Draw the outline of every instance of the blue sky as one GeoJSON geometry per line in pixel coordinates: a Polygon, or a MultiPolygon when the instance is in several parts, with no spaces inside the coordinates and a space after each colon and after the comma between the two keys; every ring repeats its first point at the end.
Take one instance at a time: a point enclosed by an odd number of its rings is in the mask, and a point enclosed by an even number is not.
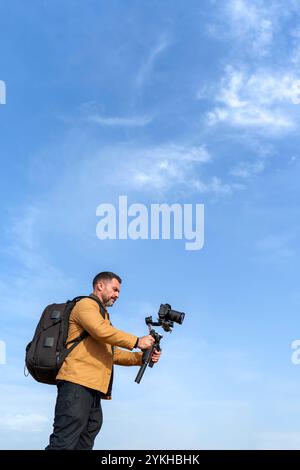
{"type": "Polygon", "coordinates": [[[6,83],[6,104],[0,106],[1,203],[2,215],[0,284],[1,302],[1,340],[6,342],[7,363],[0,366],[0,448],[5,449],[44,448],[51,430],[56,389],[23,377],[24,347],[31,338],[40,314],[46,304],[90,292],[91,278],[101,270],[113,270],[123,277],[121,297],[111,311],[114,326],[141,336],[145,333],[144,316],[156,313],[161,302],[169,302],[174,308],[186,312],[185,323],[163,338],[164,353],[159,365],[146,373],[140,385],[134,384],[135,368],[117,368],[113,400],[104,404],[104,425],[96,443],[96,449],[218,449],[300,448],[299,367],[291,362],[291,341],[300,338],[298,315],[300,306],[299,273],[299,170],[300,36],[299,1],[227,0],[173,1],[30,1],[0,2],[0,79],[6,83]],[[99,240],[96,236],[96,207],[102,203],[117,204],[119,195],[127,195],[129,203],[205,204],[205,244],[201,251],[185,251],[183,240],[99,240]],[[145,421],[155,429],[152,434],[137,432],[145,421]]]}

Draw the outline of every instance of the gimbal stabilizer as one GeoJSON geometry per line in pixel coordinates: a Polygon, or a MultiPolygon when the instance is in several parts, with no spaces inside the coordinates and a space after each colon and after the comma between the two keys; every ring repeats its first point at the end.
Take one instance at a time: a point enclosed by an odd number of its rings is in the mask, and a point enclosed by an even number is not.
{"type": "Polygon", "coordinates": [[[151,360],[154,350],[160,351],[160,341],[163,336],[157,333],[151,326],[160,326],[167,332],[171,332],[175,322],[181,324],[182,324],[185,316],[185,313],[172,310],[170,304],[161,304],[158,314],[158,318],[157,322],[153,322],[152,316],[146,317],[145,321],[149,329],[149,333],[155,340],[151,349],[143,351],[143,363],[140,368],[135,380],[136,383],[140,383],[143,375],[148,365],[152,368],[155,363],[151,360]]]}

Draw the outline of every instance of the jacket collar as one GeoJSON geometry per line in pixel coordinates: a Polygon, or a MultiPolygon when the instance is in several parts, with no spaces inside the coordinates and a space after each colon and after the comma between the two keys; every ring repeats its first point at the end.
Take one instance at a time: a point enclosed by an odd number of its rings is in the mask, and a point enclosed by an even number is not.
{"type": "Polygon", "coordinates": [[[108,312],[106,308],[97,296],[92,293],[88,295],[90,296],[89,297],[93,298],[99,303],[100,303],[104,310],[106,315],[107,315],[108,319],[110,318],[108,312]]]}

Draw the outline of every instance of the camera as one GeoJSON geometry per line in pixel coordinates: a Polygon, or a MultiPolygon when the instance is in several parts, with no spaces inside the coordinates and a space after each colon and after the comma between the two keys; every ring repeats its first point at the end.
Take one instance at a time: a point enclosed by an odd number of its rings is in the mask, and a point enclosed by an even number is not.
{"type": "Polygon", "coordinates": [[[180,324],[180,326],[183,322],[185,315],[185,313],[176,311],[177,310],[172,310],[171,306],[168,304],[161,304],[159,310],[158,315],[159,319],[162,323],[162,326],[166,323],[170,324],[171,327],[173,327],[174,322],[180,324]]]}
{"type": "Polygon", "coordinates": [[[158,322],[153,322],[151,317],[146,317],[145,321],[147,325],[161,326],[164,330],[164,331],[168,332],[172,331],[173,325],[174,327],[174,322],[181,325],[184,321],[185,313],[176,311],[177,310],[173,310],[169,304],[161,304],[158,313],[158,322]]]}

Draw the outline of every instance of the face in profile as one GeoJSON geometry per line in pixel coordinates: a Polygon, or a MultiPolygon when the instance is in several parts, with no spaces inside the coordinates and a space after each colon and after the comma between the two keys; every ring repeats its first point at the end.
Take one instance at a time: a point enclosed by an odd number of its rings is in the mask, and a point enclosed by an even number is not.
{"type": "Polygon", "coordinates": [[[105,306],[109,307],[113,305],[118,298],[120,293],[120,285],[119,281],[115,278],[111,280],[101,281],[99,284],[99,288],[100,286],[102,291],[101,293],[102,301],[105,306]]]}

